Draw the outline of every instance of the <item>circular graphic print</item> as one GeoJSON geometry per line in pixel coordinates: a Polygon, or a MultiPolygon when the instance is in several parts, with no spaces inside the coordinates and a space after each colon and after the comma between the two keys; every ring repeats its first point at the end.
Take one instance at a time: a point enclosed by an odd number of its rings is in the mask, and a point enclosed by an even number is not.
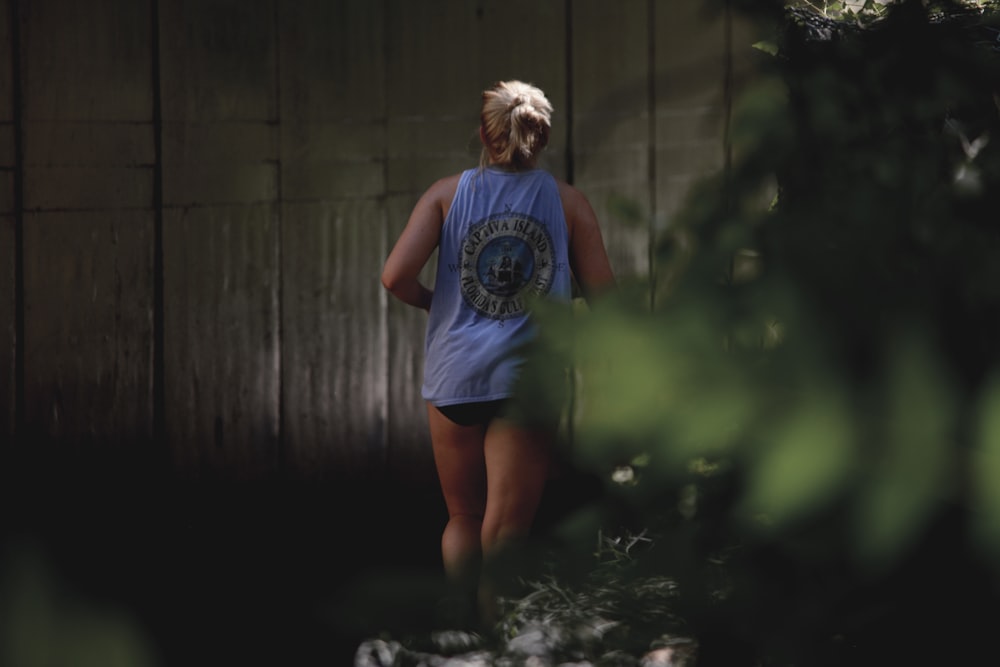
{"type": "Polygon", "coordinates": [[[524,314],[526,295],[546,295],[551,290],[553,271],[553,244],[546,228],[542,223],[526,215],[515,213],[505,213],[472,225],[461,246],[459,264],[461,268],[460,281],[463,296],[467,304],[479,313],[492,319],[504,320],[524,314]]]}
{"type": "Polygon", "coordinates": [[[476,272],[481,286],[493,295],[507,297],[517,294],[534,273],[534,255],[529,245],[522,239],[514,237],[500,237],[487,242],[479,254],[476,264],[476,272]]]}

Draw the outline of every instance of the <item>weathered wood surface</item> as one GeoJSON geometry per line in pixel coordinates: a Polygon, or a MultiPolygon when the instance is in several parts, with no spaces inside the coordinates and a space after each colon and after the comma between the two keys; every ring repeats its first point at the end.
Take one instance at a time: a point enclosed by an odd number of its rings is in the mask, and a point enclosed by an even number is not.
{"type": "Polygon", "coordinates": [[[15,395],[16,379],[15,375],[17,346],[16,288],[15,221],[8,209],[0,213],[0,323],[0,400],[0,439],[8,438],[15,430],[15,395]]]}
{"type": "Polygon", "coordinates": [[[152,221],[147,211],[92,210],[27,213],[24,220],[25,270],[25,385],[27,422],[53,438],[128,446],[150,442],[152,409],[152,221]]]}
{"type": "Polygon", "coordinates": [[[370,478],[385,472],[388,447],[386,386],[388,382],[386,301],[378,279],[387,244],[384,212],[386,135],[385,106],[385,9],[382,3],[333,3],[313,0],[284,6],[280,14],[282,218],[282,344],[283,446],[286,465],[296,476],[325,478],[348,471],[370,478]]]}
{"type": "Polygon", "coordinates": [[[24,327],[24,408],[27,427],[45,435],[77,441],[124,444],[148,441],[151,435],[153,326],[152,272],[153,234],[151,207],[153,150],[151,118],[149,5],[128,0],[104,0],[85,4],[64,0],[18,3],[21,53],[18,58],[23,96],[20,107],[24,163],[16,166],[23,180],[23,289],[24,327]]]}
{"type": "MultiPolygon", "coordinates": [[[[16,278],[17,262],[17,233],[15,183],[16,154],[14,124],[14,76],[13,67],[0,68],[0,441],[14,433],[16,427],[17,310],[16,278]]],[[[12,45],[13,41],[10,13],[4,3],[0,3],[0,44],[12,45]]]]}
{"type": "Polygon", "coordinates": [[[650,212],[650,102],[650,4],[644,0],[625,0],[619,3],[608,3],[601,0],[583,0],[572,4],[573,119],[574,183],[588,195],[603,226],[606,245],[613,268],[618,275],[647,275],[649,271],[648,250],[648,231],[650,212]]]}
{"type": "Polygon", "coordinates": [[[159,3],[160,79],[162,106],[164,351],[164,418],[168,449],[180,469],[211,472],[231,470],[240,477],[265,477],[280,468],[280,259],[277,46],[274,4],[269,0],[187,0],[159,3]]]}
{"type": "Polygon", "coordinates": [[[668,227],[692,181],[723,165],[727,39],[721,18],[705,14],[702,2],[563,0],[552,1],[266,0],[0,0],[0,33],[11,37],[15,16],[18,39],[6,39],[0,78],[0,294],[0,427],[4,436],[52,435],[69,442],[148,442],[160,438],[169,463],[184,474],[227,477],[396,478],[434,482],[424,407],[419,395],[425,315],[387,298],[379,283],[380,265],[418,197],[435,179],[477,164],[479,92],[496,80],[521,77],[544,88],[555,106],[554,133],[542,165],[574,182],[589,196],[601,219],[615,270],[623,276],[649,276],[651,239],[668,227]],[[17,398],[22,399],[25,430],[15,434],[17,398]],[[23,160],[16,160],[14,126],[22,127],[23,160]],[[23,306],[25,339],[16,340],[18,306],[23,306]],[[24,94],[13,100],[15,63],[24,94]],[[18,354],[23,354],[23,386],[17,384],[18,354]]]}

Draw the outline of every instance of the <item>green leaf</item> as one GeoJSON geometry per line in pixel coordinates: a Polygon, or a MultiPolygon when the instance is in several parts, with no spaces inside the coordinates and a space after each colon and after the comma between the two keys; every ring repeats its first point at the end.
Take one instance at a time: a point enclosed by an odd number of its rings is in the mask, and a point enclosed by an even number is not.
{"type": "Polygon", "coordinates": [[[926,524],[935,505],[942,501],[951,489],[949,457],[952,443],[951,430],[954,424],[953,394],[951,385],[928,346],[916,336],[903,337],[891,356],[886,386],[887,400],[882,457],[874,462],[869,479],[859,495],[855,519],[857,552],[862,563],[877,569],[890,566],[926,524]]]}
{"type": "Polygon", "coordinates": [[[829,391],[816,391],[791,408],[785,420],[776,425],[766,436],[768,440],[762,453],[752,467],[749,489],[743,503],[743,511],[748,516],[767,515],[770,526],[780,526],[806,517],[824,506],[844,488],[853,469],[854,451],[854,427],[848,411],[840,398],[829,391]]]}
{"type": "Polygon", "coordinates": [[[971,501],[975,522],[972,529],[974,536],[980,546],[992,552],[995,561],[1000,555],[1000,464],[1000,373],[990,383],[983,393],[978,410],[977,436],[971,466],[972,480],[971,501]]]}
{"type": "Polygon", "coordinates": [[[752,48],[756,49],[774,56],[778,55],[778,47],[776,43],[768,40],[762,40],[752,44],[752,48]]]}

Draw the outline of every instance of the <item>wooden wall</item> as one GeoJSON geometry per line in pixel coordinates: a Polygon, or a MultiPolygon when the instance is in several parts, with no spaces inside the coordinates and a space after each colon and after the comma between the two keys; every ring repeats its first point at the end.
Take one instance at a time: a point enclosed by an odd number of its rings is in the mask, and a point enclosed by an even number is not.
{"type": "Polygon", "coordinates": [[[424,315],[389,300],[378,282],[382,262],[419,194],[436,178],[476,164],[479,92],[497,79],[520,78],[542,86],[555,106],[554,136],[543,165],[582,188],[599,212],[614,267],[621,276],[649,276],[649,237],[669,223],[693,180],[723,165],[727,71],[749,51],[750,39],[729,38],[723,15],[708,14],[698,0],[91,0],[0,0],[0,323],[0,438],[29,443],[45,437],[80,448],[151,449],[168,467],[192,476],[431,479],[433,474],[420,391],[424,315]]]}

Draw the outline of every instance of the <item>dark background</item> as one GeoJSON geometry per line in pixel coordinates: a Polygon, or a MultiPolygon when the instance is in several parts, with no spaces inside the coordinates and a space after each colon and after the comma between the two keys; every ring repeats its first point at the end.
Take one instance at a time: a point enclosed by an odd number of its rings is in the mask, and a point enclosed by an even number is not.
{"type": "MultiPolygon", "coordinates": [[[[649,243],[654,231],[668,225],[692,183],[724,164],[729,99],[752,40],[700,1],[368,0],[0,0],[0,365],[0,637],[0,658],[21,662],[51,653],[110,666],[113,649],[138,635],[158,664],[341,664],[360,638],[426,612],[404,608],[403,599],[430,600],[437,592],[439,534],[443,519],[419,395],[424,319],[388,299],[377,280],[384,257],[420,193],[436,178],[476,164],[479,92],[497,79],[522,78],[543,87],[555,106],[554,133],[544,166],[579,186],[596,206],[617,274],[641,279],[653,273],[649,243]]],[[[592,488],[556,485],[543,510],[540,531],[592,488]]]]}

